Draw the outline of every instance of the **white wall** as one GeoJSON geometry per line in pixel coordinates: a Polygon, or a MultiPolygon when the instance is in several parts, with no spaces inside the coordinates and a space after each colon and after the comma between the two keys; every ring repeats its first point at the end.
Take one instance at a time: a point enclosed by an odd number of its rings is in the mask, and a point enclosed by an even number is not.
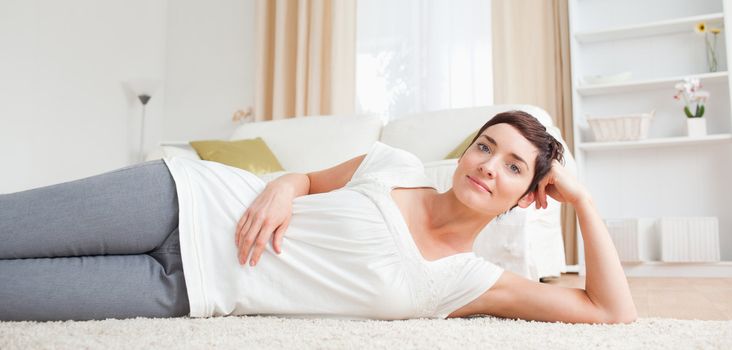
{"type": "Polygon", "coordinates": [[[161,141],[185,141],[204,138],[228,138],[235,126],[231,120],[234,111],[253,105],[254,98],[254,39],[254,0],[222,0],[210,1],[188,0],[169,1],[167,16],[168,26],[166,73],[165,113],[161,141]]]}
{"type": "Polygon", "coordinates": [[[226,138],[233,127],[230,119],[234,110],[252,105],[253,95],[254,0],[220,0],[213,2],[186,0],[109,0],[101,2],[90,0],[38,1],[0,0],[0,193],[8,193],[72,180],[101,173],[137,162],[141,110],[139,102],[123,85],[123,81],[140,77],[160,78],[164,84],[155,92],[147,108],[145,146],[148,151],[161,140],[184,140],[200,138],[226,138]]]}

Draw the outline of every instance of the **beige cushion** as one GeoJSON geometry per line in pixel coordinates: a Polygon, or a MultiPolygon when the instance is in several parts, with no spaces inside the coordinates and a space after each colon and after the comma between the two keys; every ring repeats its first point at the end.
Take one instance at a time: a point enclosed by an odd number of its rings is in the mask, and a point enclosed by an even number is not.
{"type": "Polygon", "coordinates": [[[191,141],[190,144],[203,160],[213,161],[243,169],[256,174],[264,174],[284,170],[277,159],[262,138],[258,138],[230,141],[213,140],[191,141]]]}
{"type": "Polygon", "coordinates": [[[449,159],[460,158],[460,157],[466,149],[470,146],[471,142],[475,137],[480,129],[476,129],[475,131],[466,137],[462,143],[461,143],[446,156],[445,159],[449,159]]]}

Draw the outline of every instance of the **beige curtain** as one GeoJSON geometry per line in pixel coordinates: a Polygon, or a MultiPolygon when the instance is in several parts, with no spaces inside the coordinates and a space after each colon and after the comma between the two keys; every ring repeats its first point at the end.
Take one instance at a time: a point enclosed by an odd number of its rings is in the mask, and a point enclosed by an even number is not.
{"type": "MultiPolygon", "coordinates": [[[[494,99],[495,104],[514,103],[523,103],[536,105],[544,109],[549,113],[560,130],[569,148],[573,149],[572,111],[568,19],[568,0],[492,0],[494,99]]],[[[570,206],[562,205],[562,227],[564,234],[565,255],[568,264],[577,264],[575,211],[570,206]]]]}
{"type": "Polygon", "coordinates": [[[353,113],[355,109],[355,23],[356,0],[256,0],[256,78],[254,116],[256,121],[288,118],[297,116],[353,113]]]}

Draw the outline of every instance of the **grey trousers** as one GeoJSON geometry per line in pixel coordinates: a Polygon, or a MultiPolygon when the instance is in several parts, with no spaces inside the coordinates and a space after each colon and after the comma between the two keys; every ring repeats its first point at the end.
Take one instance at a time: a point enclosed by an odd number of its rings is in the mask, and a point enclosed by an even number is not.
{"type": "Polygon", "coordinates": [[[189,315],[189,305],[181,261],[178,234],[178,204],[175,183],[162,159],[129,166],[105,173],[77,180],[9,194],[0,194],[0,320],[31,320],[38,321],[149,317],[176,317],[189,315]]]}

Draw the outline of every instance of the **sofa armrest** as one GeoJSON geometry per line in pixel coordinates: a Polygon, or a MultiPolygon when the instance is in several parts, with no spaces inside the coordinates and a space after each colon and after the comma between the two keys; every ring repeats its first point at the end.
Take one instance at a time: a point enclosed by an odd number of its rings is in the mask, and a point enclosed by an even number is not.
{"type": "Polygon", "coordinates": [[[156,147],[156,148],[151,151],[152,152],[147,153],[144,160],[147,161],[161,159],[165,156],[163,151],[161,147],[156,147]]]}
{"type": "Polygon", "coordinates": [[[200,160],[200,158],[195,150],[190,145],[188,142],[174,141],[166,141],[160,143],[158,147],[149,153],[146,157],[146,161],[150,160],[159,159],[166,157],[171,157],[173,156],[191,159],[195,159],[200,160]]]}

